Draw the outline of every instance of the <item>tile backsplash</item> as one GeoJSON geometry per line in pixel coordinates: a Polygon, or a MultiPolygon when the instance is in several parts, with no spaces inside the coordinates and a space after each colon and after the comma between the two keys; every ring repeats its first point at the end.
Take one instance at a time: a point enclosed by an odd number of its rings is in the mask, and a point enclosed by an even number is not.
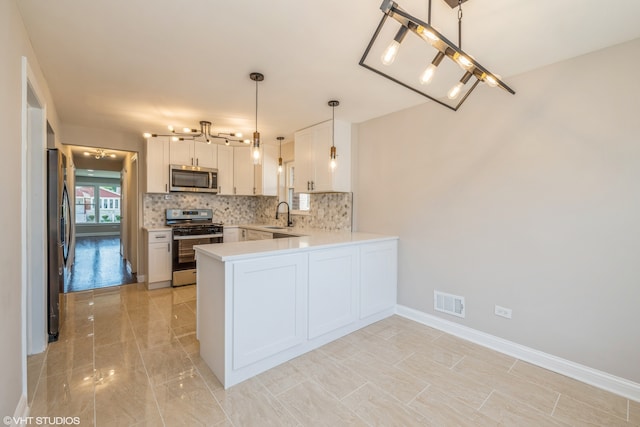
{"type": "MultiPolygon", "coordinates": [[[[278,201],[276,197],[262,196],[231,196],[189,193],[171,193],[167,199],[165,194],[158,194],[146,193],[144,197],[144,203],[143,222],[145,227],[152,228],[164,226],[165,222],[165,211],[170,208],[185,209],[208,208],[213,210],[213,219],[228,224],[273,224],[286,225],[286,213],[275,219],[276,208],[278,201]]],[[[311,194],[311,208],[308,215],[293,215],[292,219],[295,227],[317,229],[329,231],[351,231],[352,213],[352,193],[322,193],[320,194],[311,194]]]]}

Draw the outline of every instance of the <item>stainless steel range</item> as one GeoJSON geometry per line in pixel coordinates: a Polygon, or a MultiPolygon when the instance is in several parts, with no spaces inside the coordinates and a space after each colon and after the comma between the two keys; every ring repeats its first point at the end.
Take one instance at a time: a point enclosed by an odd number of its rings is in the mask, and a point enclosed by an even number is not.
{"type": "Polygon", "coordinates": [[[172,286],[182,286],[196,283],[196,266],[194,246],[198,245],[223,242],[223,223],[213,223],[212,209],[192,209],[188,210],[178,209],[166,209],[166,224],[172,227],[173,240],[172,251],[172,265],[173,275],[172,286]]]}

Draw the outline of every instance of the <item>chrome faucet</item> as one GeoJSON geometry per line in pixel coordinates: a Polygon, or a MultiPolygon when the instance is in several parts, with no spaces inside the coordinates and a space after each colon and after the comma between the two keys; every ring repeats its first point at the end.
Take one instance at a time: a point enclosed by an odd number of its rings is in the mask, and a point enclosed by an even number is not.
{"type": "Polygon", "coordinates": [[[290,208],[289,204],[285,201],[283,201],[279,203],[276,208],[276,213],[275,218],[278,219],[279,217],[279,207],[281,204],[285,204],[287,207],[287,227],[291,227],[293,226],[293,222],[291,221],[290,212],[290,208]]]}

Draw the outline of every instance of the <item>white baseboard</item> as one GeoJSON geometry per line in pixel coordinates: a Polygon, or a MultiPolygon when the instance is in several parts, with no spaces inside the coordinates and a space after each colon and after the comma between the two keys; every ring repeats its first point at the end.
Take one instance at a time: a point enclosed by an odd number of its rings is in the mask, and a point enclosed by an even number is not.
{"type": "Polygon", "coordinates": [[[549,370],[553,371],[580,381],[625,397],[632,400],[640,402],[640,384],[546,353],[471,328],[448,320],[401,305],[396,305],[396,313],[401,316],[475,343],[549,370]]]}
{"type": "Polygon", "coordinates": [[[30,409],[28,405],[28,399],[26,394],[23,394],[20,399],[17,406],[11,421],[11,427],[17,427],[23,424],[18,421],[25,420],[29,415],[30,409]]]}

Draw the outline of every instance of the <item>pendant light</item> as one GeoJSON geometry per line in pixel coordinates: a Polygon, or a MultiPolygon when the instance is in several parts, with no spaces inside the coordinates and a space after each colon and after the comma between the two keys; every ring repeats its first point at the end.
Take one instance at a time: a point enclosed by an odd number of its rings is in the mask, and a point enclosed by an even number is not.
{"type": "Polygon", "coordinates": [[[328,103],[329,106],[332,107],[332,145],[330,149],[330,161],[329,165],[332,172],[334,171],[337,166],[336,154],[335,139],[335,107],[339,105],[339,101],[335,100],[330,100],[328,103]]]}
{"type": "Polygon", "coordinates": [[[253,134],[253,144],[252,153],[253,161],[256,165],[260,163],[260,134],[258,131],[258,82],[263,81],[264,79],[264,75],[260,73],[254,72],[250,74],[250,79],[256,82],[256,109],[255,130],[253,134]]]}
{"type": "Polygon", "coordinates": [[[282,148],[282,140],[284,140],[284,137],[280,136],[276,138],[279,142],[279,150],[278,169],[278,174],[281,174],[283,170],[282,148]]]}

